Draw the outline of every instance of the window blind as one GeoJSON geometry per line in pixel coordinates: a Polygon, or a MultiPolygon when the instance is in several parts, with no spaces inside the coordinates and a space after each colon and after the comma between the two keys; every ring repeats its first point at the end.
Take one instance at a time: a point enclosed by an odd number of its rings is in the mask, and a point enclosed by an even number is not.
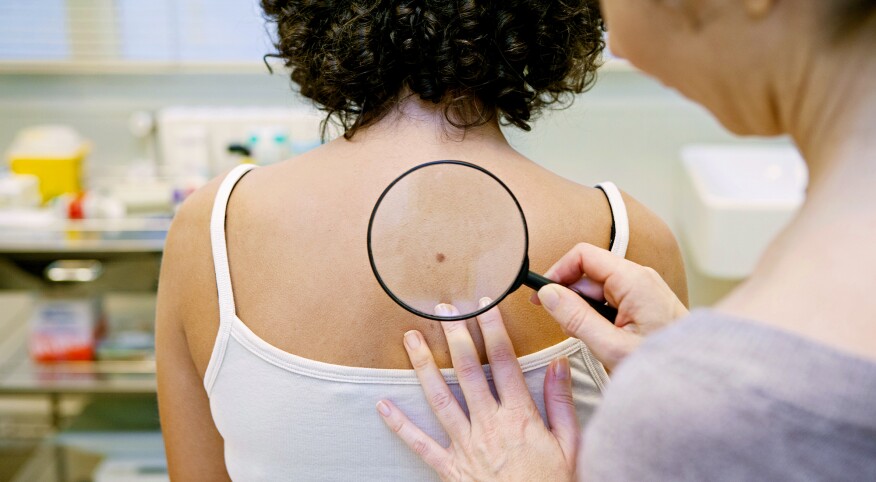
{"type": "Polygon", "coordinates": [[[134,64],[138,63],[189,64],[217,62],[257,64],[272,48],[271,37],[257,0],[0,0],[0,63],[55,62],[62,64],[134,64]]]}

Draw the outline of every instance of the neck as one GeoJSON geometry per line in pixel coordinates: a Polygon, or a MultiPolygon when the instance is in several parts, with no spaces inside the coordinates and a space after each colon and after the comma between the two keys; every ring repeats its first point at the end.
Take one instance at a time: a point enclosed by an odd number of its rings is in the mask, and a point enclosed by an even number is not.
{"type": "Polygon", "coordinates": [[[368,146],[390,153],[425,156],[433,155],[443,159],[454,157],[459,158],[474,155],[482,149],[510,149],[508,142],[500,129],[498,119],[494,116],[481,125],[465,128],[456,127],[446,118],[444,106],[421,100],[417,96],[401,96],[402,100],[378,121],[358,130],[352,138],[344,141],[349,147],[361,147],[368,146]]]}
{"type": "Polygon", "coordinates": [[[848,58],[843,62],[817,62],[804,89],[792,92],[791,105],[781,105],[794,113],[785,124],[807,162],[810,173],[810,181],[805,204],[794,220],[770,246],[752,276],[719,305],[720,310],[776,325],[838,347],[871,357],[876,353],[876,324],[871,323],[876,315],[876,299],[872,294],[872,274],[876,267],[876,252],[872,249],[876,235],[876,86],[876,66],[868,58],[852,63],[848,58]]]}
{"type": "Polygon", "coordinates": [[[869,53],[858,56],[842,56],[834,52],[831,57],[822,57],[808,65],[811,77],[801,90],[787,92],[794,97],[786,103],[796,107],[786,111],[795,113],[786,123],[788,130],[806,161],[810,175],[807,209],[819,208],[826,204],[838,205],[853,199],[862,202],[861,195],[866,195],[868,199],[876,201],[876,142],[876,81],[876,62],[869,58],[869,53]]]}

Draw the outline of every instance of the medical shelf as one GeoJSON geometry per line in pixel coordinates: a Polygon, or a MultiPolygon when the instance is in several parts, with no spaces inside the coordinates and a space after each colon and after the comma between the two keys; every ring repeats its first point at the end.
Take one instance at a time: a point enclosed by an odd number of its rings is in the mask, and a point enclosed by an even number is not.
{"type": "Polygon", "coordinates": [[[72,220],[39,222],[34,225],[0,226],[0,255],[29,254],[115,254],[138,253],[160,253],[163,249],[164,243],[171,220],[162,218],[142,219],[92,220],[72,220]]]}

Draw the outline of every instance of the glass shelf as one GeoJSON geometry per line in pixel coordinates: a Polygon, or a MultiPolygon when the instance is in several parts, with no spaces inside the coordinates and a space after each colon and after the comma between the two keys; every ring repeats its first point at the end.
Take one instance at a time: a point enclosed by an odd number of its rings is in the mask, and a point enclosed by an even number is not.
{"type": "MultiPolygon", "coordinates": [[[[61,395],[68,394],[156,394],[155,364],[154,360],[127,361],[123,360],[46,363],[37,363],[31,360],[27,348],[27,321],[31,311],[26,302],[22,302],[18,310],[11,311],[6,320],[0,320],[4,335],[0,342],[0,395],[29,394],[61,395]]],[[[10,298],[8,305],[13,305],[10,298]]]]}
{"type": "Polygon", "coordinates": [[[8,253],[158,253],[162,251],[171,219],[155,218],[135,219],[137,218],[112,220],[35,220],[31,225],[11,226],[3,226],[0,230],[0,254],[8,253]]]}
{"type": "MultiPolygon", "coordinates": [[[[28,321],[33,311],[35,298],[31,292],[0,292],[0,398],[47,397],[49,402],[49,426],[39,440],[0,439],[8,453],[0,453],[16,464],[10,467],[13,482],[65,482],[81,480],[120,480],[124,476],[148,475],[150,481],[167,481],[167,477],[155,397],[156,387],[154,360],[69,362],[40,364],[31,360],[27,349],[28,321]],[[23,448],[13,453],[7,449],[16,442],[23,448]],[[72,411],[64,399],[82,405],[72,411]]],[[[123,299],[113,302],[120,306],[131,307],[131,299],[123,299]]],[[[1,470],[0,479],[5,479],[1,470]]]]}
{"type": "Polygon", "coordinates": [[[154,396],[94,396],[74,415],[56,430],[46,433],[41,439],[31,442],[32,450],[16,458],[17,466],[8,468],[15,474],[10,478],[11,482],[64,482],[90,480],[139,480],[152,482],[169,481],[162,437],[159,424],[157,404],[154,396]]]}
{"type": "Polygon", "coordinates": [[[155,368],[155,361],[103,361],[38,364],[29,359],[26,352],[22,349],[23,354],[15,356],[0,368],[0,394],[152,394],[156,393],[155,368]]]}

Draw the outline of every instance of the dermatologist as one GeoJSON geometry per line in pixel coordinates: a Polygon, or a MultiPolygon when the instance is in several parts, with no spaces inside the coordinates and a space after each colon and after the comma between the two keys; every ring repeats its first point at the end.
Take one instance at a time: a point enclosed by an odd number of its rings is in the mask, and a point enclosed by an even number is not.
{"type": "Polygon", "coordinates": [[[452,442],[445,448],[423,433],[388,399],[376,406],[387,425],[445,480],[821,480],[876,480],[876,181],[876,0],[601,0],[613,50],[644,71],[709,109],[727,129],[742,135],[790,135],[809,165],[810,183],[804,208],[769,248],[752,276],[715,308],[688,313],[655,272],[588,245],[578,245],[545,274],[553,280],[605,299],[619,310],[616,326],[609,323],[566,287],[551,284],[538,292],[538,300],[571,335],[582,339],[613,374],[601,406],[581,437],[573,408],[567,359],[554,360],[545,378],[546,425],[528,391],[497,308],[479,317],[497,396],[492,393],[465,322],[442,323],[468,410],[464,410],[450,393],[420,332],[407,332],[404,343],[428,400],[452,442]]]}

